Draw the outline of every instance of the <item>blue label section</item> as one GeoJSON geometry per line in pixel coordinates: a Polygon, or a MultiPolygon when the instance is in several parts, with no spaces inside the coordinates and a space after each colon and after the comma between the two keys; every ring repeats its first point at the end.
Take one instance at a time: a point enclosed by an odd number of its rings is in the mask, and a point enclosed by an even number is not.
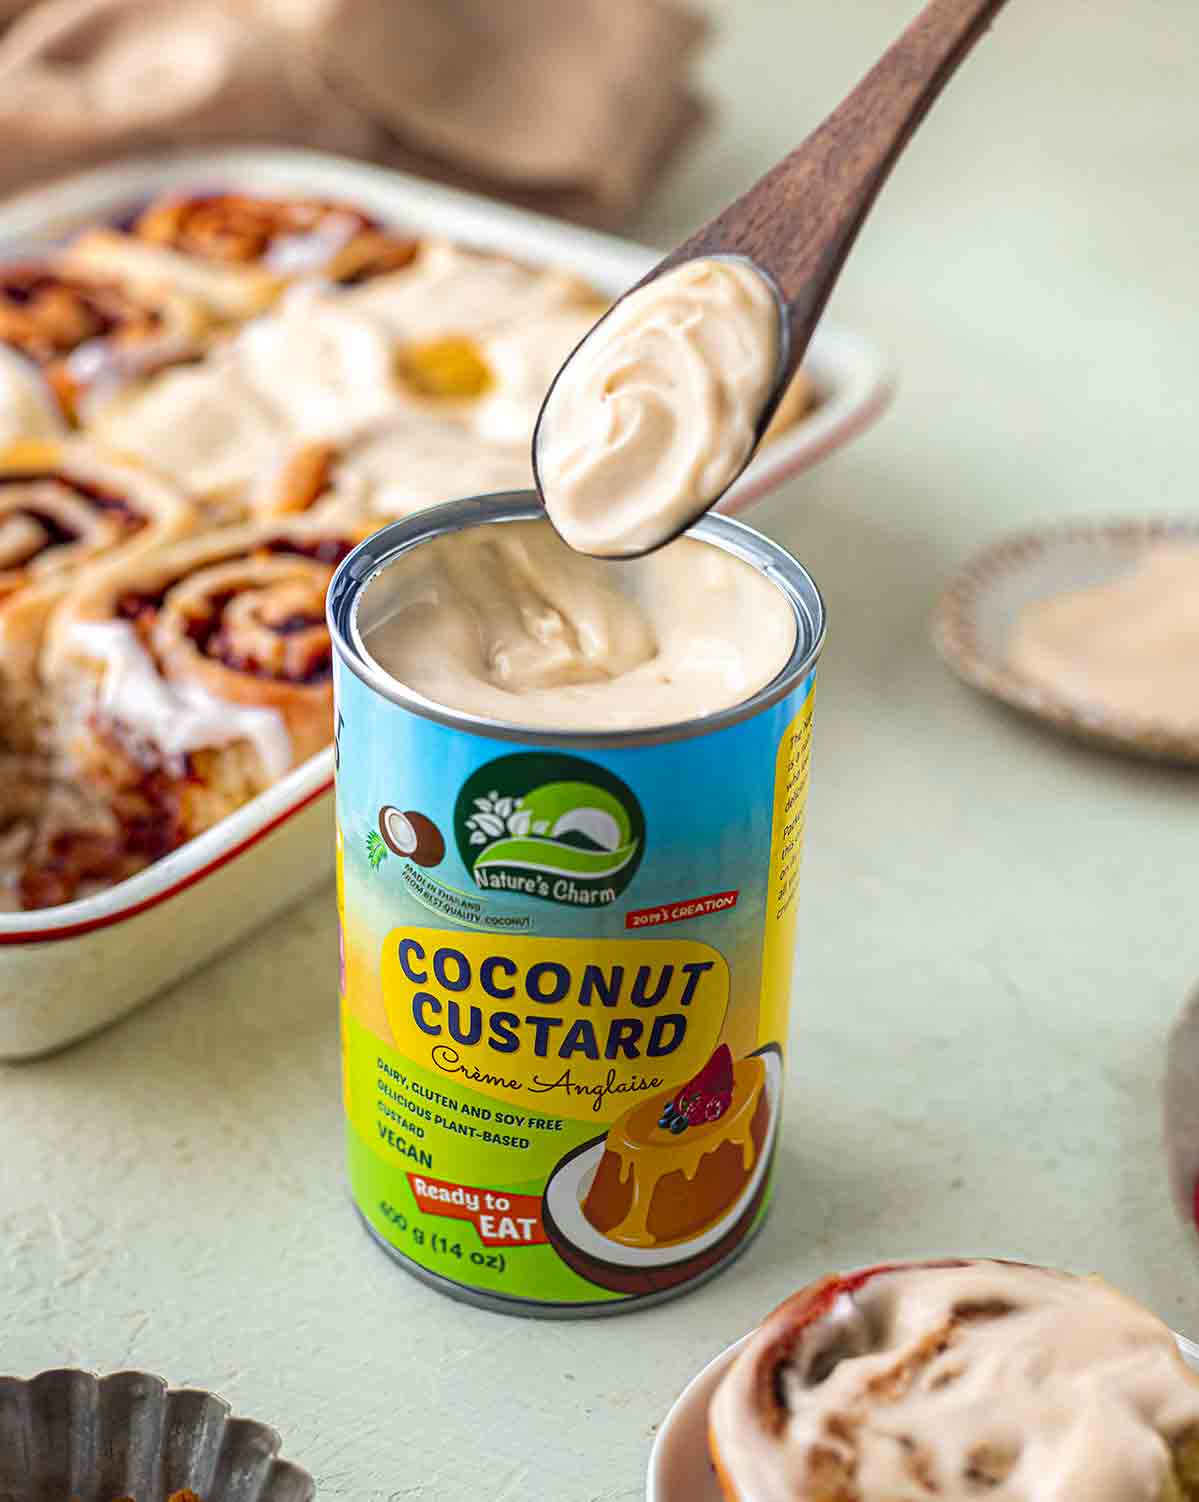
{"type": "Polygon", "coordinates": [[[677,904],[695,904],[694,915],[649,932],[702,939],[735,959],[733,1002],[757,1000],[779,741],[812,687],[812,678],[755,716],[711,734],[655,745],[563,752],[488,738],[425,719],[378,695],[337,659],[335,665],[338,735],[337,811],[344,842],[344,881],[355,921],[380,935],[405,922],[599,939],[631,936],[628,913],[677,904]],[[705,904],[699,900],[732,892],[737,898],[705,904]]]}

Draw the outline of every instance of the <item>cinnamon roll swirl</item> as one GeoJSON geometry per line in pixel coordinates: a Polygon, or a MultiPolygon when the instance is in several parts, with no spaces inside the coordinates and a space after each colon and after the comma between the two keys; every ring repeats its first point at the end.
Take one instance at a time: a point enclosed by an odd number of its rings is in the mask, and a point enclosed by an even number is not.
{"type": "Polygon", "coordinates": [[[1102,1281],[1021,1264],[953,1260],[884,1266],[815,1283],[782,1304],[751,1337],[715,1393],[709,1416],[712,1458],[729,1502],[894,1502],[901,1498],[937,1498],[939,1502],[975,1502],[984,1494],[1000,1502],[1191,1502],[1199,1496],[1199,1382],[1185,1365],[1166,1325],[1102,1281]]]}
{"type": "Polygon", "coordinates": [[[32,697],[36,656],[49,612],[84,567],[108,556],[128,557],[143,549],[184,536],[195,524],[195,511],[174,488],[78,440],[56,444],[19,443],[0,450],[0,688],[4,693],[11,732],[15,698],[23,703],[32,697]]]}
{"type": "Polygon", "coordinates": [[[103,394],[135,376],[198,356],[205,320],[192,300],[161,287],[142,294],[113,279],[71,265],[68,257],[0,266],[0,342],[24,357],[41,374],[66,420],[78,423],[93,392],[103,394]]]}
{"type": "Polygon", "coordinates": [[[331,648],[324,616],[325,594],[335,567],[366,531],[343,520],[297,519],[246,524],[160,547],[90,572],[60,604],[49,628],[42,666],[54,713],[53,737],[58,775],[89,799],[88,817],[42,830],[23,882],[23,901],[30,906],[70,900],[82,883],[115,878],[172,850],[237,808],[330,741],[332,728],[331,648]]]}
{"type": "Polygon", "coordinates": [[[149,289],[165,284],[192,296],[221,321],[245,320],[269,307],[290,281],[313,277],[352,284],[404,268],[416,254],[417,242],[407,235],[385,230],[368,215],[350,205],[314,198],[267,197],[230,192],[205,194],[168,194],[152,202],[133,222],[128,231],[100,228],[83,233],[70,252],[71,261],[127,285],[149,289]]]}

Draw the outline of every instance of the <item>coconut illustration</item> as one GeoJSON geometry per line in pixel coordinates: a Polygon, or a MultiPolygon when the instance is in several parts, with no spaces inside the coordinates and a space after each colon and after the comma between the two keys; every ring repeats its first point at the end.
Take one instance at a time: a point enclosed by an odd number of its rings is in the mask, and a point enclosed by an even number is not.
{"type": "Polygon", "coordinates": [[[385,805],[379,811],[379,831],[385,843],[394,854],[406,858],[423,867],[434,867],[440,863],[445,853],[445,840],[436,824],[424,814],[414,810],[402,811],[392,805],[385,805]]]}

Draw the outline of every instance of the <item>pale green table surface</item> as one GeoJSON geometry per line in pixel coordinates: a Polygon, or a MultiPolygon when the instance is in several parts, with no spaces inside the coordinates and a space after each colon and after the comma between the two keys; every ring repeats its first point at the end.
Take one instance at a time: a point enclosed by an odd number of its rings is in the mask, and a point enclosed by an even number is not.
{"type": "MultiPolygon", "coordinates": [[[[928,646],[927,616],[946,573],[998,532],[1056,517],[1194,511],[1199,457],[1195,241],[1199,235],[1199,12],[1191,1],[1014,0],[902,162],[845,276],[834,313],[878,338],[899,364],[903,386],[891,415],[864,439],[762,505],[753,519],[800,554],[826,592],[832,627],[821,679],[801,918],[793,1067],[777,1210],[765,1234],[736,1268],[682,1303],[590,1325],[523,1323],[450,1303],[393,1268],[360,1231],[343,1195],[334,1002],[336,944],[332,894],[326,891],[108,1034],[44,1063],[0,1070],[0,1370],[137,1365],[223,1392],[241,1412],[275,1422],[326,1498],[634,1502],[655,1424],[695,1368],[811,1274],[884,1256],[973,1251],[1101,1270],[1193,1335],[1199,1331],[1199,1260],[1167,1204],[1157,1119],[1163,1032],[1198,971],[1196,776],[1122,762],[1062,743],[978,699],[948,676],[928,646]]],[[[715,126],[636,230],[661,244],[679,237],[804,135],[915,8],[914,0],[727,0],[705,75],[719,106],[715,126]]]]}

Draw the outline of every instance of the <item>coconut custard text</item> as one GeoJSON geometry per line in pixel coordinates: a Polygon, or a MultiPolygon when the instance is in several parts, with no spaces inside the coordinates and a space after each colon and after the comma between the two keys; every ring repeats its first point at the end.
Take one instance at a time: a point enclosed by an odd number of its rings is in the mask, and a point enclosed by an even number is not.
{"type": "Polygon", "coordinates": [[[586,963],[577,974],[561,962],[541,959],[527,968],[505,953],[488,954],[475,970],[463,950],[442,944],[429,955],[417,940],[403,937],[396,948],[400,970],[412,985],[411,1010],[416,1027],[430,1038],[445,1038],[467,1048],[482,1045],[501,1055],[528,1049],[538,1058],[555,1057],[568,1060],[578,1055],[591,1061],[664,1057],[679,1048],[688,1027],[684,1010],[694,1003],[704,976],[714,968],[713,960],[639,965],[627,973],[625,965],[586,963]],[[493,1001],[535,1004],[545,1011],[489,1010],[484,1004],[463,998],[463,993],[476,991],[493,1001]],[[616,1009],[622,1001],[653,1016],[595,1016],[591,1010],[616,1009]]]}

